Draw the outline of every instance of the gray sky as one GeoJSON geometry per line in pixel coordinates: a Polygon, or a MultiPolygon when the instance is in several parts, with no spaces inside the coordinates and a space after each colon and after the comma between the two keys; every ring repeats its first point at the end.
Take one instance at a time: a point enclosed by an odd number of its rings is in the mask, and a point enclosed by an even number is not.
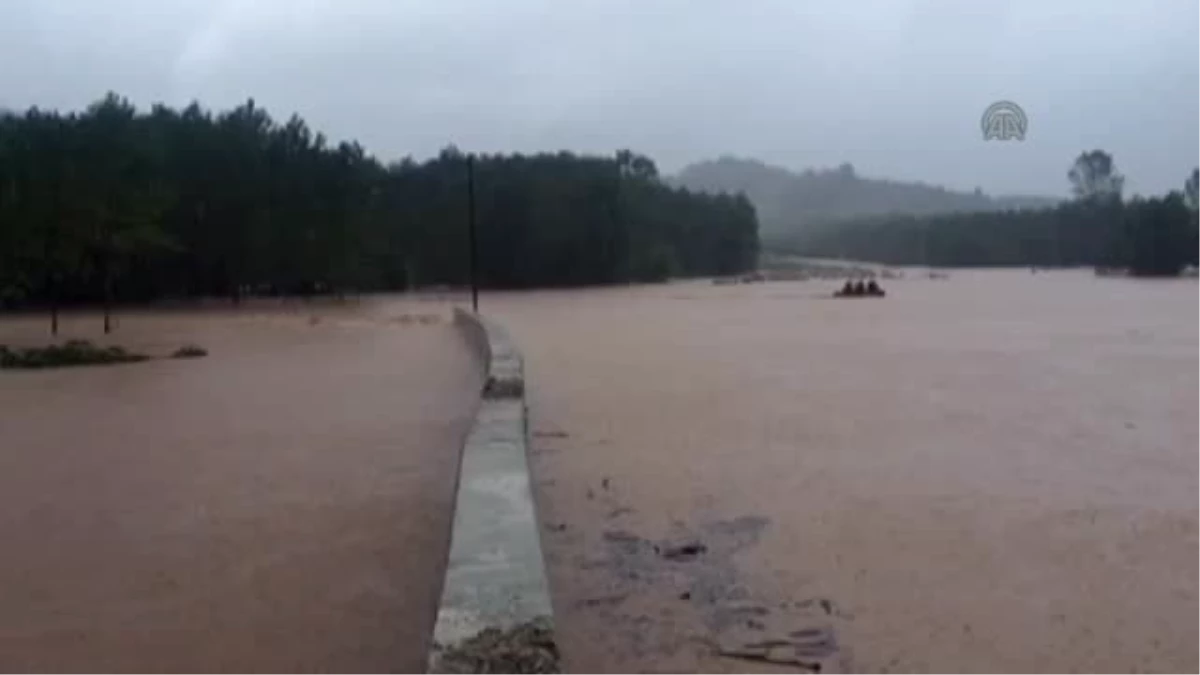
{"type": "Polygon", "coordinates": [[[627,146],[654,157],[664,171],[723,154],[750,156],[797,169],[852,162],[861,174],[1005,193],[1065,194],[1067,167],[1080,151],[1099,147],[1112,152],[1131,192],[1153,193],[1180,186],[1200,154],[1200,2],[1182,0],[475,0],[0,0],[0,107],[79,108],[112,89],[143,106],[155,101],[225,108],[252,97],[280,120],[295,111],[332,139],[355,138],[380,158],[426,157],[451,141],[467,151],[570,150],[606,153],[627,146]],[[1031,121],[1025,142],[983,142],[979,116],[997,98],[1019,102],[1031,121]]]}

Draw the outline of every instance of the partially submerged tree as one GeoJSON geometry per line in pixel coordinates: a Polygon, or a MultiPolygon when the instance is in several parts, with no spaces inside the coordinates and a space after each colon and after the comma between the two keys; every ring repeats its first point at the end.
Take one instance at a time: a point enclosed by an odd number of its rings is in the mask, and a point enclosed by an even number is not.
{"type": "Polygon", "coordinates": [[[1189,212],[1190,222],[1186,235],[1190,242],[1187,246],[1188,250],[1194,254],[1189,256],[1188,264],[1195,265],[1200,262],[1200,254],[1196,254],[1200,247],[1200,168],[1195,168],[1185,182],[1184,193],[1184,202],[1189,212]]]}
{"type": "Polygon", "coordinates": [[[1196,241],[1190,212],[1181,193],[1173,191],[1164,197],[1136,201],[1127,211],[1127,224],[1131,246],[1128,267],[1132,273],[1141,276],[1173,276],[1179,274],[1183,267],[1194,260],[1196,241]]]}
{"type": "Polygon", "coordinates": [[[1068,173],[1068,177],[1072,185],[1072,193],[1082,201],[1096,200],[1101,201],[1120,201],[1124,185],[1124,177],[1116,171],[1112,156],[1103,149],[1080,153],[1068,173]]]}
{"type": "Polygon", "coordinates": [[[126,100],[110,92],[103,100],[92,105],[78,120],[80,151],[79,164],[83,178],[72,197],[77,200],[85,257],[84,275],[92,279],[92,285],[101,289],[103,304],[103,326],[105,334],[110,332],[114,281],[134,256],[168,244],[168,239],[161,231],[159,224],[170,203],[169,193],[162,180],[163,156],[145,124],[138,124],[135,108],[126,100]]]}
{"type": "Polygon", "coordinates": [[[1200,209],[1200,168],[1194,168],[1192,173],[1185,182],[1184,191],[1184,197],[1186,205],[1193,211],[1200,209]]]}

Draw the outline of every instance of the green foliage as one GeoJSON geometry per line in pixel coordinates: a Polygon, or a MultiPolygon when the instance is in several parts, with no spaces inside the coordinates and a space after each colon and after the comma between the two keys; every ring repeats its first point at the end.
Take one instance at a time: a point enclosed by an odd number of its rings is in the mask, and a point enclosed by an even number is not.
{"type": "MultiPolygon", "coordinates": [[[[216,115],[193,104],[179,111],[159,104],[143,113],[112,93],[82,112],[63,114],[32,109],[21,115],[0,115],[0,307],[66,302],[141,301],[165,297],[226,296],[236,300],[244,294],[300,294],[464,284],[468,280],[466,157],[452,146],[428,161],[381,164],[355,143],[331,144],[296,115],[279,124],[252,101],[216,115]]],[[[758,247],[756,214],[745,197],[695,194],[663,184],[652,160],[624,149],[609,158],[569,154],[486,155],[475,158],[480,280],[484,286],[515,287],[594,284],[743,271],[755,265],[758,247]]]]}
{"type": "Polygon", "coordinates": [[[0,369],[36,369],[56,367],[140,362],[149,359],[145,355],[132,353],[119,346],[99,347],[85,340],[72,340],[60,345],[29,348],[10,348],[0,345],[0,369]]]}

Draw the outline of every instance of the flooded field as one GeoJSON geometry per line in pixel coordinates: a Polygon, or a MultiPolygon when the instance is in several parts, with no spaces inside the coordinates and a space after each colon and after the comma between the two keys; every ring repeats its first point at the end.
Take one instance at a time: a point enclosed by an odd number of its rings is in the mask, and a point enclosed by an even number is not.
{"type": "MultiPolygon", "coordinates": [[[[505,323],[526,353],[535,484],[565,666],[574,671],[771,671],[781,659],[789,670],[934,671],[1193,671],[1197,669],[1197,289],[1194,281],[1138,282],[1079,273],[961,272],[946,280],[889,280],[887,299],[831,300],[836,281],[719,286],[697,282],[648,287],[483,295],[483,310],[505,323]]],[[[480,387],[477,367],[441,304],[383,297],[358,305],[122,314],[115,341],[156,356],[192,341],[211,351],[205,359],[0,374],[0,590],[0,670],[420,670],[438,599],[459,448],[480,387]]],[[[0,344],[44,342],[44,317],[0,320],[0,344]]],[[[100,338],[98,317],[66,317],[63,337],[100,338]]]]}
{"type": "Polygon", "coordinates": [[[1195,671],[1197,667],[1197,289],[1194,281],[1131,281],[1071,272],[1039,274],[1024,272],[954,272],[949,280],[887,281],[888,299],[829,300],[835,281],[716,286],[704,283],[483,297],[484,310],[505,322],[526,352],[535,479],[562,648],[569,670],[743,670],[765,668],[764,659],[791,658],[790,669],[889,671],[1195,671]]]}
{"type": "MultiPolygon", "coordinates": [[[[393,302],[386,307],[260,309],[120,315],[114,342],[157,356],[193,341],[209,350],[206,359],[0,373],[0,671],[421,671],[442,577],[460,444],[476,404],[480,384],[477,365],[441,306],[406,307],[393,302]]],[[[45,339],[47,321],[42,317],[0,319],[0,344],[34,344],[45,339]]],[[[100,318],[65,317],[62,338],[99,338],[100,318]]]]}

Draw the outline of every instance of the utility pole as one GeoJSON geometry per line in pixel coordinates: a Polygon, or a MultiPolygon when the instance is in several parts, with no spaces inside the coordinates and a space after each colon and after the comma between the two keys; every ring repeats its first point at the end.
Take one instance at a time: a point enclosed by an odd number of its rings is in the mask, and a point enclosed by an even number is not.
{"type": "Polygon", "coordinates": [[[469,254],[469,279],[471,288],[472,308],[474,312],[478,312],[477,256],[476,216],[475,205],[474,174],[474,154],[467,154],[468,216],[469,254]]]}
{"type": "Polygon", "coordinates": [[[930,253],[930,231],[932,226],[927,218],[922,231],[923,256],[925,265],[928,269],[932,269],[930,253]]]}

